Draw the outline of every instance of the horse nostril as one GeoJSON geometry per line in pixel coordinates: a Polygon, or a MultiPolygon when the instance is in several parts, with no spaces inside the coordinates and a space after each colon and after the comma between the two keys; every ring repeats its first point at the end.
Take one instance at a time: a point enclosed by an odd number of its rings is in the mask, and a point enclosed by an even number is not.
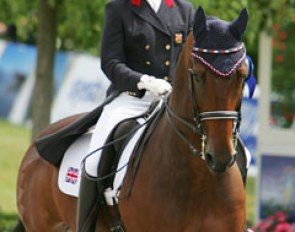
{"type": "Polygon", "coordinates": [[[216,173],[220,173],[224,172],[233,165],[236,161],[236,155],[231,156],[229,159],[225,160],[219,160],[213,157],[215,156],[211,155],[213,154],[207,153],[206,152],[205,159],[210,170],[216,173]]]}
{"type": "Polygon", "coordinates": [[[231,159],[229,163],[228,162],[228,167],[230,167],[235,163],[236,159],[236,154],[234,154],[231,159]]]}
{"type": "Polygon", "coordinates": [[[211,154],[207,153],[206,153],[205,157],[206,161],[209,166],[213,166],[214,164],[213,156],[211,154]]]}

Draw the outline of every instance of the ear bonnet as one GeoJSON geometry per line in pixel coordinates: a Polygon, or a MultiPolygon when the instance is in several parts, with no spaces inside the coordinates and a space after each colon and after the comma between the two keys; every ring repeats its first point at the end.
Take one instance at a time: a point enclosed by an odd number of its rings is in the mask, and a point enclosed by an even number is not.
{"type": "Polygon", "coordinates": [[[246,9],[243,9],[237,19],[232,22],[227,22],[215,17],[207,17],[205,14],[204,9],[200,6],[195,14],[194,25],[193,29],[194,39],[193,57],[197,59],[210,68],[212,71],[221,76],[230,76],[246,58],[246,52],[242,41],[242,37],[246,29],[248,18],[248,14],[246,9]]]}
{"type": "Polygon", "coordinates": [[[247,58],[248,68],[248,74],[246,82],[249,88],[249,97],[252,98],[256,84],[256,80],[253,73],[254,67],[253,63],[250,57],[246,55],[246,50],[242,41],[242,37],[246,29],[248,20],[248,13],[245,8],[241,11],[239,16],[233,22],[228,22],[215,17],[206,16],[203,8],[200,6],[196,12],[195,15],[193,30],[194,38],[194,45],[192,53],[193,57],[201,62],[218,75],[225,77],[230,76],[239,66],[247,58]]]}

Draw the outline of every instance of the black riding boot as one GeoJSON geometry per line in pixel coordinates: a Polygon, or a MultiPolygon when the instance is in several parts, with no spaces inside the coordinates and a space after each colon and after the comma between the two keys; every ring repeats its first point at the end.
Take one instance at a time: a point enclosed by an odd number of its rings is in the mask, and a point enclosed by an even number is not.
{"type": "Polygon", "coordinates": [[[99,194],[97,181],[87,178],[87,174],[84,169],[82,170],[81,179],[79,197],[78,201],[77,216],[77,227],[76,231],[79,232],[93,232],[95,231],[96,221],[100,204],[101,194],[99,194]]]}

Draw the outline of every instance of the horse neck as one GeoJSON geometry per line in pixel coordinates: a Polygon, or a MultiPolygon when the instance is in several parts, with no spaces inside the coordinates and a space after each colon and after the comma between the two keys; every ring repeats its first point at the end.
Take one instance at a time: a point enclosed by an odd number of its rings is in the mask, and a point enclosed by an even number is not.
{"type": "MultiPolygon", "coordinates": [[[[192,46],[193,42],[193,37],[191,33],[188,37],[187,41],[182,50],[179,56],[174,76],[173,86],[173,90],[170,97],[169,101],[169,105],[174,113],[191,123],[195,122],[194,121],[193,116],[193,108],[192,97],[189,89],[189,85],[188,70],[190,62],[192,62],[191,57],[192,46]]],[[[185,132],[190,134],[193,132],[188,128],[184,128],[185,132]]],[[[177,124],[179,122],[174,122],[177,124]]]]}
{"type": "MultiPolygon", "coordinates": [[[[201,136],[179,120],[172,116],[170,116],[171,121],[169,120],[167,115],[163,114],[158,132],[159,133],[158,137],[163,138],[163,149],[166,149],[161,156],[167,155],[166,160],[168,160],[177,166],[179,163],[186,162],[195,164],[196,159],[197,160],[196,165],[201,162],[203,166],[204,161],[198,158],[192,151],[187,142],[184,141],[175,130],[174,125],[182,133],[189,143],[199,150],[201,149],[201,136]],[[173,153],[173,156],[169,155],[173,153]]],[[[192,35],[190,35],[179,56],[174,77],[173,86],[173,90],[169,99],[168,105],[175,114],[193,125],[193,110],[192,97],[189,90],[188,81],[188,72],[189,62],[191,62],[191,50],[193,39],[192,35]]]]}

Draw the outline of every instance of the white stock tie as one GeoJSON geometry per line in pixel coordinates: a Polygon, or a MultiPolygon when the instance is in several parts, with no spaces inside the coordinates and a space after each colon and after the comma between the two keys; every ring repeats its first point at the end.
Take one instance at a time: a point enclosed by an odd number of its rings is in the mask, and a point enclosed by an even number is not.
{"type": "Polygon", "coordinates": [[[147,1],[150,5],[153,10],[157,13],[157,12],[159,9],[161,4],[161,0],[147,0],[147,1]]]}

